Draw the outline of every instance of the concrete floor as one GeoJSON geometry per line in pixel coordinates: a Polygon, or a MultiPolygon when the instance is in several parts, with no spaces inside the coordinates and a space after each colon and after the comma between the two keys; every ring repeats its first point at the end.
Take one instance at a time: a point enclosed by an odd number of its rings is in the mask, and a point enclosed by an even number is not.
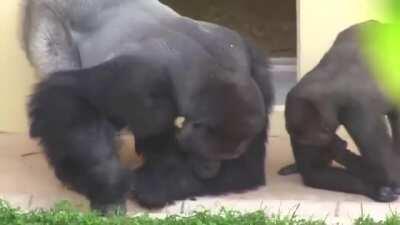
{"type": "MultiPolygon", "coordinates": [[[[326,219],[331,224],[350,224],[353,219],[361,215],[362,210],[376,218],[382,218],[389,213],[400,208],[400,203],[385,204],[375,203],[362,196],[313,189],[304,186],[298,175],[283,177],[276,175],[279,168],[293,161],[287,134],[285,132],[282,112],[274,112],[271,117],[272,123],[270,134],[270,140],[268,145],[269,153],[267,163],[267,174],[268,185],[253,191],[241,194],[232,194],[216,197],[205,197],[199,198],[195,201],[182,201],[158,211],[152,211],[153,215],[160,215],[180,213],[189,213],[202,208],[216,210],[223,206],[234,209],[249,211],[264,209],[269,213],[291,214],[295,211],[299,216],[326,219]]],[[[87,209],[88,203],[83,197],[64,188],[55,178],[51,169],[40,152],[40,148],[35,141],[29,139],[27,135],[0,133],[0,198],[10,201],[13,206],[17,206],[23,209],[47,208],[61,200],[69,200],[82,209],[87,209]]],[[[128,208],[131,214],[145,211],[130,201],[128,208]]],[[[345,132],[340,133],[346,136],[345,132]]],[[[350,148],[354,144],[350,143],[350,148]]]]}

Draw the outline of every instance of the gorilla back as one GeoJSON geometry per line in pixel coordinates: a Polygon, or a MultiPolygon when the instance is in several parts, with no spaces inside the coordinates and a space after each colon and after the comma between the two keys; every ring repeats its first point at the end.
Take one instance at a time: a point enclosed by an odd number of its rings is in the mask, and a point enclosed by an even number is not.
{"type": "Polygon", "coordinates": [[[226,159],[236,157],[245,151],[251,139],[263,129],[272,101],[272,89],[265,63],[260,63],[264,58],[252,63],[251,49],[239,34],[221,26],[194,20],[181,16],[168,7],[156,0],[73,0],[68,2],[52,0],[27,0],[24,23],[24,44],[28,57],[40,74],[45,76],[54,71],[87,68],[124,54],[135,55],[151,59],[152,63],[162,65],[168,68],[179,113],[186,118],[186,123],[180,137],[180,142],[186,150],[198,153],[210,158],[226,159]],[[222,139],[217,139],[208,131],[215,131],[222,139]]]}
{"type": "Polygon", "coordinates": [[[144,40],[154,35],[154,31],[163,30],[163,21],[174,19],[180,15],[156,0],[30,0],[24,0],[22,25],[23,45],[29,59],[42,77],[57,71],[75,69],[96,65],[118,55],[128,49],[134,49],[140,40],[144,40]]]}

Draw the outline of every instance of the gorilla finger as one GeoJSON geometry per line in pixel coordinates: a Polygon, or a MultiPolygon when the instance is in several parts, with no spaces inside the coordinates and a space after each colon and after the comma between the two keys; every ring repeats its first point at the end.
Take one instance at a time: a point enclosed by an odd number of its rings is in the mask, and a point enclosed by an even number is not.
{"type": "Polygon", "coordinates": [[[289,165],[282,168],[278,171],[278,174],[282,176],[285,176],[294,174],[299,173],[299,171],[296,164],[295,163],[290,165],[289,165]]]}

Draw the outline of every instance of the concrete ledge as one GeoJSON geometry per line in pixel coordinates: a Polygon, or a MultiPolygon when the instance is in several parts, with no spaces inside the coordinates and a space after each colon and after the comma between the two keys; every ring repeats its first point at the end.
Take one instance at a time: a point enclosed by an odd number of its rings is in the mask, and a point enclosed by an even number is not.
{"type": "MultiPolygon", "coordinates": [[[[400,202],[391,204],[359,201],[332,201],[290,200],[254,200],[234,198],[226,196],[214,198],[209,197],[199,198],[195,201],[181,201],[176,203],[161,210],[153,211],[147,211],[136,206],[131,201],[128,205],[128,215],[133,216],[144,214],[148,214],[153,217],[162,218],[169,215],[189,215],[195,212],[207,210],[213,213],[218,213],[221,209],[236,210],[243,212],[252,212],[260,210],[264,211],[267,215],[272,216],[280,215],[281,217],[288,216],[294,216],[305,219],[317,219],[324,220],[330,225],[353,225],[355,220],[363,215],[367,215],[376,220],[383,220],[394,212],[399,212],[400,206],[400,202]]],[[[33,196],[29,194],[14,193],[0,194],[0,198],[7,200],[13,207],[19,207],[24,211],[38,209],[49,209],[62,198],[55,196],[33,196]]],[[[88,211],[88,206],[87,201],[77,196],[77,199],[69,199],[74,205],[84,211],[88,211]]]]}

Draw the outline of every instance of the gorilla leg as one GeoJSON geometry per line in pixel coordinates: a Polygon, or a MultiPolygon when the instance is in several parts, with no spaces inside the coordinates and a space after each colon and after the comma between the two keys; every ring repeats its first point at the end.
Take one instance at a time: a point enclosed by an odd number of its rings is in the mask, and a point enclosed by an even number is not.
{"type": "MultiPolygon", "coordinates": [[[[392,146],[394,154],[394,159],[397,158],[400,156],[400,116],[398,110],[394,110],[391,112],[387,114],[389,120],[392,133],[392,146]]],[[[397,178],[394,182],[393,187],[392,187],[394,191],[396,194],[400,195],[400,182],[397,178]]],[[[399,169],[398,167],[393,169],[393,171],[399,171],[400,167],[399,169]]],[[[394,162],[393,166],[398,166],[398,162],[394,162]]]]}
{"type": "Polygon", "coordinates": [[[399,112],[395,111],[388,113],[388,116],[391,128],[392,133],[393,147],[394,152],[398,155],[400,155],[400,123],[399,112]]]}
{"type": "Polygon", "coordinates": [[[99,210],[103,213],[108,213],[117,206],[123,209],[130,185],[129,172],[122,168],[118,159],[114,141],[116,131],[113,125],[80,99],[75,96],[74,92],[70,89],[65,87],[53,85],[49,83],[43,83],[37,89],[30,102],[30,110],[31,126],[30,131],[32,137],[39,138],[50,163],[54,168],[57,178],[79,193],[84,194],[90,201],[92,208],[99,210]]]}
{"type": "MultiPolygon", "coordinates": [[[[324,152],[320,154],[321,159],[319,160],[321,165],[327,165],[331,164],[332,160],[337,162],[346,167],[347,170],[350,170],[350,172],[358,176],[360,176],[364,173],[363,168],[361,157],[353,153],[347,149],[347,142],[342,139],[337,135],[335,134],[333,139],[330,145],[326,148],[324,148],[324,152]]],[[[284,176],[297,173],[299,172],[296,164],[291,164],[280,169],[278,174],[284,176]]]]}
{"type": "Polygon", "coordinates": [[[358,147],[363,159],[363,162],[370,168],[369,175],[378,185],[387,186],[392,182],[395,175],[391,169],[391,163],[394,156],[392,149],[392,141],[390,136],[383,116],[378,113],[374,113],[373,109],[352,108],[354,109],[349,109],[342,113],[341,118],[343,124],[358,147]]]}
{"type": "MultiPolygon", "coordinates": [[[[371,169],[365,162],[361,156],[354,153],[347,149],[347,145],[346,141],[342,140],[338,135],[335,135],[334,139],[329,147],[323,150],[320,155],[320,159],[317,161],[319,166],[328,166],[331,162],[333,160],[344,166],[349,173],[365,181],[374,182],[375,178],[371,177],[370,171],[371,169]]],[[[299,172],[296,164],[292,164],[281,169],[279,172],[280,175],[288,175],[293,174],[299,172]]]]}
{"type": "Polygon", "coordinates": [[[98,210],[104,214],[111,213],[115,210],[125,210],[125,205],[126,195],[129,190],[129,173],[121,166],[115,150],[114,142],[115,131],[111,124],[104,120],[92,120],[73,128],[68,128],[63,132],[62,136],[54,136],[50,135],[42,137],[42,143],[44,144],[46,152],[50,162],[53,166],[57,177],[73,189],[85,195],[90,201],[92,209],[98,210]]]}
{"type": "Polygon", "coordinates": [[[396,196],[392,192],[390,188],[375,186],[364,181],[362,178],[355,175],[344,169],[336,168],[332,167],[328,162],[323,160],[325,156],[321,156],[321,154],[326,154],[326,149],[322,149],[317,147],[306,146],[297,144],[292,140],[292,146],[294,150],[297,168],[302,176],[304,182],[307,186],[335,191],[367,195],[375,200],[384,202],[396,200],[396,196]]]}
{"type": "MultiPolygon", "coordinates": [[[[364,159],[363,161],[363,157],[352,152],[346,148],[348,146],[344,145],[343,144],[341,148],[338,146],[331,150],[334,155],[334,160],[344,166],[349,173],[362,179],[366,182],[372,183],[372,184],[376,183],[376,179],[373,175],[372,177],[370,172],[372,169],[364,159]]],[[[340,138],[340,137],[336,135],[336,142],[346,143],[345,142],[345,141],[340,138]]],[[[393,186],[392,189],[397,195],[398,192],[397,187],[393,186]]]]}
{"type": "Polygon", "coordinates": [[[370,177],[369,176],[369,172],[370,168],[367,167],[367,166],[362,159],[362,157],[353,153],[349,150],[346,150],[336,155],[335,159],[334,160],[345,167],[350,173],[367,181],[370,177]]]}
{"type": "Polygon", "coordinates": [[[383,116],[371,109],[361,108],[351,108],[353,109],[348,109],[341,114],[341,119],[348,132],[355,142],[361,152],[362,160],[357,163],[353,164],[353,171],[356,171],[357,167],[362,168],[362,170],[366,169],[364,173],[360,171],[366,181],[371,183],[374,185],[385,189],[390,188],[394,188],[394,191],[397,192],[397,188],[395,184],[396,171],[393,167],[396,163],[392,163],[396,156],[392,150],[392,141],[390,136],[383,116]]]}
{"type": "MultiPolygon", "coordinates": [[[[343,165],[349,173],[362,179],[366,182],[373,184],[376,182],[376,178],[372,176],[371,175],[370,171],[373,170],[365,162],[362,157],[353,153],[349,150],[348,150],[341,153],[335,158],[335,162],[336,161],[343,165]]],[[[390,186],[392,192],[397,195],[400,195],[400,188],[397,182],[393,182],[390,186]]],[[[388,188],[382,187],[383,190],[388,190],[388,188]]]]}
{"type": "Polygon", "coordinates": [[[325,167],[311,172],[302,177],[305,184],[311,187],[329,190],[350,193],[366,195],[376,201],[383,202],[389,202],[394,201],[398,198],[393,192],[391,188],[382,186],[382,187],[372,185],[365,182],[360,178],[348,173],[347,171],[339,168],[329,167],[325,167]]]}

